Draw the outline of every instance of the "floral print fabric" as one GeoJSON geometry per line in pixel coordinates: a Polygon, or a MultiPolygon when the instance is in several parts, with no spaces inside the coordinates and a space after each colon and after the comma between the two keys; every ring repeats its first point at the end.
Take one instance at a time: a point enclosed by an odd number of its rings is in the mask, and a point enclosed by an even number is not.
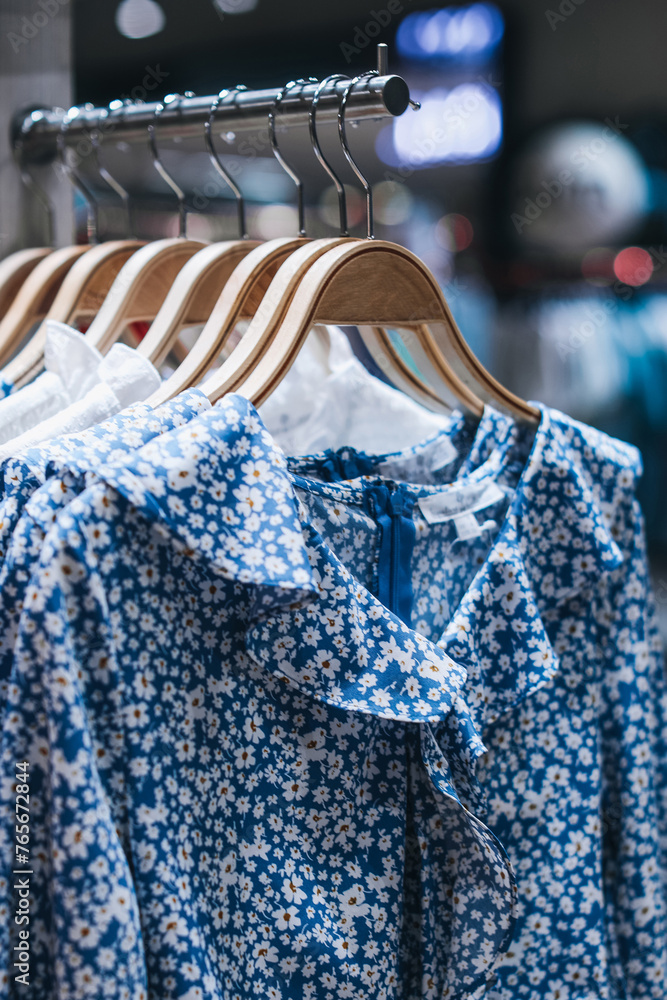
{"type": "Polygon", "coordinates": [[[292,487],[282,459],[247,402],[233,397],[187,426],[148,445],[126,469],[103,469],[104,481],[71,502],[46,540],[18,640],[15,680],[10,692],[5,753],[30,759],[37,805],[35,817],[35,909],[57,933],[38,935],[32,959],[36,984],[64,995],[242,996],[259,987],[274,997],[404,996],[425,985],[426,995],[459,997],[484,982],[512,933],[514,889],[510,866],[497,840],[461,802],[458,789],[468,770],[461,751],[467,734],[451,710],[464,676],[456,662],[397,621],[299,526],[292,487]],[[316,620],[338,653],[327,666],[314,648],[311,674],[285,657],[266,658],[261,632],[284,607],[292,615],[314,603],[316,620]],[[339,686],[367,660],[386,696],[370,700],[363,675],[339,686]],[[447,755],[424,722],[448,721],[453,738],[447,755]],[[425,945],[412,954],[415,925],[425,945]]]}
{"type": "MultiPolygon", "coordinates": [[[[471,760],[475,775],[468,804],[498,837],[511,858],[518,882],[518,920],[512,944],[498,966],[491,1000],[620,1000],[664,997],[667,972],[666,878],[667,706],[664,670],[650,593],[641,514],[633,494],[641,469],[637,451],[545,408],[542,423],[522,475],[518,460],[528,446],[518,427],[511,434],[516,439],[494,481],[517,488],[504,520],[493,514],[495,539],[475,538],[465,561],[452,560],[453,530],[442,525],[422,538],[425,544],[420,578],[419,540],[413,558],[413,590],[424,613],[414,626],[423,634],[447,624],[437,643],[467,670],[458,705],[480,738],[471,760]],[[429,585],[434,579],[443,606],[430,607],[429,585]]],[[[340,520],[353,521],[353,497],[361,482],[311,487],[302,494],[330,544],[354,558],[340,520]]],[[[368,536],[355,555],[359,567],[373,563],[363,552],[373,545],[368,536]]],[[[353,531],[363,531],[358,514],[353,531]]]]}
{"type": "MultiPolygon", "coordinates": [[[[387,480],[368,467],[351,483],[292,462],[293,477],[249,404],[231,396],[213,410],[145,447],[122,465],[98,469],[101,481],[73,500],[48,533],[21,617],[4,733],[3,773],[19,758],[32,761],[35,837],[35,987],[42,996],[244,997],[257,990],[274,997],[482,997],[498,1000],[645,1000],[664,997],[665,685],[647,588],[641,521],[633,496],[639,465],[635,451],[545,408],[535,441],[499,418],[493,453],[483,442],[462,473],[466,488],[493,481],[503,493],[479,515],[479,534],[465,540],[450,519],[431,525],[420,513],[419,499],[461,488],[387,480]],[[379,483],[414,500],[415,541],[409,555],[414,611],[410,627],[374,597],[382,531],[363,499],[379,483]]],[[[7,781],[1,792],[3,835],[11,858],[14,802],[7,781]]]]}
{"type": "Polygon", "coordinates": [[[0,712],[5,701],[7,680],[10,675],[18,622],[25,598],[32,565],[38,558],[45,535],[57,512],[96,478],[96,470],[105,463],[123,462],[129,454],[157,436],[188,422],[211,405],[203,393],[195,389],[183,393],[177,398],[153,410],[146,404],[137,404],[103,423],[81,433],[65,436],[27,450],[19,456],[5,461],[0,467],[0,632],[0,712]]]}
{"type": "MultiPolygon", "coordinates": [[[[17,458],[5,461],[0,468],[0,620],[0,704],[4,709],[12,667],[18,623],[29,586],[32,565],[38,559],[46,532],[55,518],[56,513],[85,488],[87,482],[95,481],[95,471],[105,462],[122,461],[130,452],[159,434],[184,424],[211,406],[201,391],[192,389],[154,411],[145,404],[138,404],[96,427],[75,435],[69,435],[28,450],[17,458]]],[[[7,953],[8,922],[0,921],[2,948],[7,953]]],[[[4,877],[0,886],[8,904],[12,888],[4,877]]],[[[2,912],[7,914],[9,906],[3,905],[2,912]]]]}

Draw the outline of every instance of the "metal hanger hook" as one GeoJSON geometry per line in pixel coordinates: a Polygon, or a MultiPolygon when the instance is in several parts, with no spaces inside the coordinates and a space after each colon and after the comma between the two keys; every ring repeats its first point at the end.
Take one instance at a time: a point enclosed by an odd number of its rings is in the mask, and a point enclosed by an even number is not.
{"type": "MultiPolygon", "coordinates": [[[[90,136],[98,172],[100,176],[105,182],[123,201],[127,217],[127,238],[133,238],[133,231],[131,205],[129,192],[125,189],[117,179],[113,177],[101,159],[101,152],[100,133],[99,129],[94,129],[90,136]]],[[[104,118],[110,118],[117,113],[122,116],[128,104],[132,104],[131,100],[126,98],[125,100],[112,101],[103,113],[104,118]]]]}
{"type": "Polygon", "coordinates": [[[242,192],[227,170],[223,166],[214,147],[212,132],[213,125],[216,113],[220,105],[229,95],[233,94],[232,104],[235,104],[238,93],[248,89],[243,84],[235,87],[221,90],[211,105],[209,117],[205,124],[205,140],[211,162],[217,171],[233,192],[237,201],[239,234],[241,239],[247,239],[248,235],[246,223],[245,202],[242,192]]]}
{"type": "Polygon", "coordinates": [[[342,98],[338,115],[338,125],[340,141],[346,158],[364,188],[366,196],[367,220],[367,239],[374,239],[373,197],[371,184],[356,163],[349,148],[346,132],[346,109],[350,94],[356,85],[366,78],[379,75],[377,70],[370,70],[354,78],[347,87],[342,98]]]}
{"type": "Polygon", "coordinates": [[[179,205],[179,236],[185,239],[187,227],[187,216],[186,197],[185,193],[167,171],[162,162],[158,151],[156,137],[156,128],[157,120],[166,108],[176,101],[180,103],[183,98],[194,97],[194,92],[186,91],[183,95],[177,94],[167,95],[162,102],[157,103],[152,122],[148,125],[149,139],[154,166],[162,178],[176,195],[179,205]]]}
{"type": "Polygon", "coordinates": [[[295,87],[302,86],[307,83],[318,83],[314,77],[306,79],[300,79],[288,82],[277,94],[268,116],[269,126],[269,135],[273,153],[281,166],[296,185],[297,191],[299,236],[305,236],[305,212],[303,183],[294,170],[287,162],[280,151],[278,146],[275,121],[277,112],[286,94],[295,87]]]}
{"type": "Polygon", "coordinates": [[[332,74],[324,79],[318,86],[313,97],[309,113],[309,131],[313,150],[318,160],[334,183],[338,196],[340,224],[340,236],[349,236],[348,227],[346,197],[344,186],[323,153],[317,134],[316,119],[316,113],[321,95],[329,83],[350,78],[341,74],[332,74]]]}
{"type": "Polygon", "coordinates": [[[57,139],[57,146],[60,162],[69,180],[82,195],[87,205],[87,237],[89,243],[94,244],[99,243],[98,214],[98,205],[92,193],[73,166],[67,159],[66,134],[70,124],[77,116],[80,110],[76,106],[69,109],[63,117],[57,139]]]}

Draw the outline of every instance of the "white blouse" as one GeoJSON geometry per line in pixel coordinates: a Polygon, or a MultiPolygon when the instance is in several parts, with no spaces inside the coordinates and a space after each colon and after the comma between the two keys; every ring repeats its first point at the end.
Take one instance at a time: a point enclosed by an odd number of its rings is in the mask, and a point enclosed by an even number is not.
{"type": "Polygon", "coordinates": [[[0,461],[44,440],[85,429],[119,412],[127,406],[147,398],[161,383],[161,376],[152,363],[131,348],[121,344],[114,345],[105,357],[89,344],[79,332],[63,324],[48,321],[47,343],[45,350],[46,371],[16,393],[0,401],[0,461]]]}
{"type": "Polygon", "coordinates": [[[405,449],[446,429],[450,424],[450,417],[432,412],[369,373],[355,355],[344,332],[336,326],[314,328],[285,377],[259,409],[260,416],[285,452],[290,455],[307,454],[348,446],[371,453],[393,452],[405,449]]]}

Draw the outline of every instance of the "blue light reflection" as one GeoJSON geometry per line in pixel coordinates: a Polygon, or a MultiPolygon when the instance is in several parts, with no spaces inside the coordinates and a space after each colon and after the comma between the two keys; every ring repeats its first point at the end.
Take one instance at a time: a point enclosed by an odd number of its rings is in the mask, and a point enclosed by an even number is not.
{"type": "Polygon", "coordinates": [[[450,7],[434,11],[414,13],[407,16],[399,26],[396,37],[396,45],[400,55],[411,60],[453,59],[460,61],[486,59],[495,51],[504,34],[504,19],[499,9],[491,3],[477,3],[464,7],[450,7]]]}

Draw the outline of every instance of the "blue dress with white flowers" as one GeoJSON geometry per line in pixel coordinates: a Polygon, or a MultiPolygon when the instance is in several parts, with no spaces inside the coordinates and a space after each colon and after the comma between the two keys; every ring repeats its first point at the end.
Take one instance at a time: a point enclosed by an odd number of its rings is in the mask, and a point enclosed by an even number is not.
{"type": "MultiPolygon", "coordinates": [[[[233,396],[185,426],[153,441],[123,463],[97,470],[101,481],[74,498],[47,535],[19,623],[3,737],[2,842],[7,876],[15,865],[13,767],[27,760],[31,800],[31,986],[38,997],[243,998],[256,991],[273,998],[461,998],[486,994],[504,1000],[664,997],[664,679],[650,614],[639,516],[632,497],[639,466],[634,451],[546,409],[533,444],[507,429],[491,457],[449,486],[408,484],[368,474],[344,483],[311,480],[286,464],[249,403],[233,396]]],[[[10,996],[23,988],[9,978],[10,996]]]]}

